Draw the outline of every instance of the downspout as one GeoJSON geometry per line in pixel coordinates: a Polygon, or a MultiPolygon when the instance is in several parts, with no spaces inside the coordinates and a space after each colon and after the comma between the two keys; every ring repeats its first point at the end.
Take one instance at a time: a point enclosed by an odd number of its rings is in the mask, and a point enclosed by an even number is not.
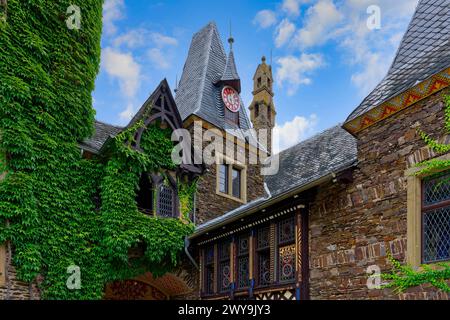
{"type": "Polygon", "coordinates": [[[187,256],[196,269],[199,270],[199,267],[195,260],[192,256],[189,251],[190,241],[188,237],[186,235],[185,240],[185,247],[184,249],[187,256]]]}
{"type": "MultiPolygon", "coordinates": [[[[192,256],[189,251],[190,241],[187,235],[185,238],[185,247],[184,249],[187,256],[196,269],[199,270],[199,267],[195,260],[192,256]]],[[[196,191],[194,194],[193,214],[193,220],[194,226],[196,223],[196,191]]]]}

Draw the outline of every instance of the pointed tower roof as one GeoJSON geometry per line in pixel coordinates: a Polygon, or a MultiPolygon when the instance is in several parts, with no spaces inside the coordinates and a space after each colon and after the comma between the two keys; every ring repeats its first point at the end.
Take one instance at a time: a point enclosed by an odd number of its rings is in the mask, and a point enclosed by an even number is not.
{"type": "Polygon", "coordinates": [[[394,60],[386,76],[378,85],[351,114],[345,122],[349,122],[355,119],[392,98],[420,83],[450,66],[450,9],[449,0],[420,0],[408,29],[403,38],[394,60]]]}
{"type": "MultiPolygon", "coordinates": [[[[215,22],[211,22],[193,36],[187,59],[185,63],[175,100],[183,121],[193,114],[220,128],[225,129],[229,127],[225,124],[224,111],[224,105],[221,96],[221,86],[217,85],[222,79],[235,78],[239,79],[234,59],[234,54],[230,53],[228,59],[215,22]]],[[[250,128],[250,122],[245,111],[245,108],[241,108],[239,116],[240,128],[245,129],[250,128]]]]}
{"type": "Polygon", "coordinates": [[[233,48],[232,46],[234,42],[234,40],[231,36],[228,41],[230,44],[230,53],[229,53],[225,69],[221,78],[221,81],[225,83],[229,83],[233,85],[240,94],[241,90],[240,78],[237,71],[234,55],[233,48]]]}

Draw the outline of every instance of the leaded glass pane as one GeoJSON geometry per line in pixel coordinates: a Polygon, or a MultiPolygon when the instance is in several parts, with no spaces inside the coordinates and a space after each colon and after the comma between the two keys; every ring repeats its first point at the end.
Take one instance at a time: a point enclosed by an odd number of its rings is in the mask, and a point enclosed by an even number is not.
{"type": "Polygon", "coordinates": [[[162,217],[173,217],[174,215],[174,194],[173,190],[170,186],[162,185],[160,188],[159,197],[158,202],[159,200],[159,215],[162,217]]]}
{"type": "Polygon", "coordinates": [[[258,278],[259,282],[258,282],[260,286],[269,285],[271,281],[270,280],[270,253],[268,252],[261,252],[259,253],[258,254],[258,278]]]}
{"type": "Polygon", "coordinates": [[[278,240],[279,244],[291,242],[295,240],[295,221],[293,217],[292,217],[279,222],[278,227],[278,240]]]}
{"type": "Polygon", "coordinates": [[[260,249],[269,247],[270,243],[270,227],[267,226],[257,230],[257,248],[260,249]]]}
{"type": "Polygon", "coordinates": [[[230,262],[228,261],[220,264],[219,272],[220,276],[220,280],[219,285],[220,291],[226,291],[230,289],[231,284],[230,279],[231,273],[230,262]]]}
{"type": "Polygon", "coordinates": [[[244,236],[239,238],[239,245],[238,250],[239,248],[239,254],[248,254],[249,246],[249,238],[248,236],[244,236]]]}
{"type": "Polygon", "coordinates": [[[427,212],[423,214],[423,259],[425,264],[426,263],[449,260],[450,258],[450,206],[448,206],[427,212]]]}
{"type": "Polygon", "coordinates": [[[248,287],[249,283],[249,258],[247,255],[246,257],[242,257],[238,259],[238,288],[243,288],[248,287]]]}
{"type": "Polygon", "coordinates": [[[447,174],[427,179],[424,180],[424,197],[423,201],[425,206],[432,205],[446,200],[450,200],[450,174],[447,174]]]}
{"type": "Polygon", "coordinates": [[[214,292],[214,270],[212,266],[206,268],[206,277],[205,281],[206,287],[206,292],[210,294],[214,292]]]}
{"type": "Polygon", "coordinates": [[[295,245],[293,245],[289,246],[283,247],[279,249],[279,278],[281,282],[286,281],[293,280],[295,276],[295,245]]]}
{"type": "Polygon", "coordinates": [[[205,260],[206,264],[210,264],[214,262],[214,247],[211,246],[206,249],[206,253],[205,260]]]}
{"type": "Polygon", "coordinates": [[[220,243],[219,248],[219,256],[220,260],[226,260],[230,258],[230,243],[231,242],[228,241],[220,243]]]}

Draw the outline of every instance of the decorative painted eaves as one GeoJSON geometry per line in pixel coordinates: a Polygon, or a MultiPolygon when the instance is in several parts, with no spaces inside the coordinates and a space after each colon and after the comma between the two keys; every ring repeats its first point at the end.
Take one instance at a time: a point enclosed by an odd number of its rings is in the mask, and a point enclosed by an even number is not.
{"type": "Polygon", "coordinates": [[[354,135],[363,130],[397,113],[410,107],[420,101],[450,86],[450,67],[420,83],[396,96],[392,98],[350,121],[346,122],[343,127],[349,132],[354,135]]]}

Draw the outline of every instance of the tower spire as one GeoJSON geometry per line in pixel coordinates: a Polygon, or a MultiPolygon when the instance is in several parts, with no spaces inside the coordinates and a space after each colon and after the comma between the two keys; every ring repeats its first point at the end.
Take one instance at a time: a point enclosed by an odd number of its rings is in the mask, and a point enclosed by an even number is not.
{"type": "Polygon", "coordinates": [[[250,110],[250,117],[255,130],[263,130],[267,133],[266,138],[259,141],[267,150],[268,154],[272,154],[272,131],[275,126],[276,111],[273,99],[274,94],[273,91],[273,79],[271,65],[266,63],[266,57],[262,56],[261,62],[258,66],[253,79],[254,83],[253,100],[249,108],[250,110]]]}
{"type": "Polygon", "coordinates": [[[233,39],[232,32],[232,24],[230,19],[229,33],[229,37],[228,42],[230,46],[230,51],[234,50],[233,49],[234,37],[233,39]]]}

